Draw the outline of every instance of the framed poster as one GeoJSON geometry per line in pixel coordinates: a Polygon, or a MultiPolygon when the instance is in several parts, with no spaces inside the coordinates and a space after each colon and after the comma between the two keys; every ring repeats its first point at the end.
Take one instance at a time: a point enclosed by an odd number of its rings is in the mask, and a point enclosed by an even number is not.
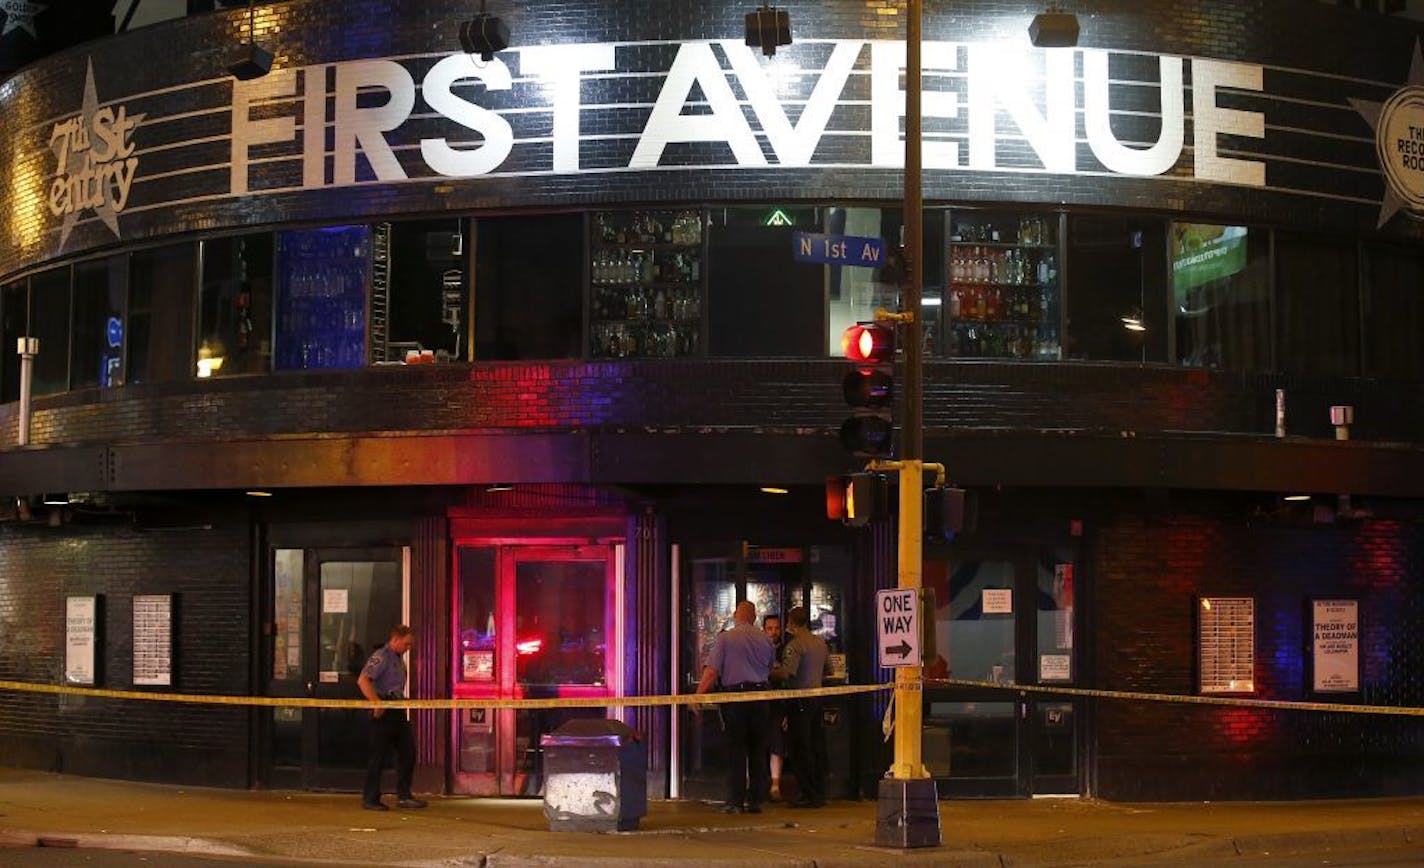
{"type": "Polygon", "coordinates": [[[134,595],[133,600],[133,685],[138,686],[172,686],[172,649],[173,596],[166,594],[134,595]]]}
{"type": "Polygon", "coordinates": [[[98,634],[99,618],[99,598],[95,595],[66,597],[65,683],[75,685],[92,685],[97,684],[96,652],[99,642],[98,634]]]}
{"type": "Polygon", "coordinates": [[[1360,691],[1360,637],[1358,600],[1350,599],[1311,600],[1311,631],[1312,690],[1318,693],[1352,693],[1360,691]]]}
{"type": "Polygon", "coordinates": [[[1199,689],[1201,693],[1248,693],[1254,691],[1254,599],[1250,597],[1201,597],[1198,602],[1198,655],[1199,689]]]}

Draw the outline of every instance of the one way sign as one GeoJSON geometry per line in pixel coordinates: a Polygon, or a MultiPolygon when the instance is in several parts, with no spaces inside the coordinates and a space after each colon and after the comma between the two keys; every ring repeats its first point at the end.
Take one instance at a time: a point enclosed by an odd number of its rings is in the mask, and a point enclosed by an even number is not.
{"type": "Polygon", "coordinates": [[[918,594],[915,588],[878,590],[876,597],[876,614],[880,665],[884,667],[897,667],[920,666],[922,655],[919,620],[918,594]]]}

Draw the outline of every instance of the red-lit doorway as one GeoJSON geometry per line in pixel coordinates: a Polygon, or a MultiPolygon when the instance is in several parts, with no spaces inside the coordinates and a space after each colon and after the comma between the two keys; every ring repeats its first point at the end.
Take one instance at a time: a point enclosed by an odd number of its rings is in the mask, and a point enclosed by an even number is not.
{"type": "MultiPolygon", "coordinates": [[[[620,693],[616,675],[620,670],[618,571],[620,546],[608,544],[570,545],[519,545],[499,542],[459,541],[454,550],[454,645],[452,696],[461,699],[605,697],[620,693]]],[[[543,787],[541,736],[573,717],[606,717],[604,707],[528,709],[460,708],[454,716],[452,789],[457,793],[479,795],[537,796],[543,787]]]]}

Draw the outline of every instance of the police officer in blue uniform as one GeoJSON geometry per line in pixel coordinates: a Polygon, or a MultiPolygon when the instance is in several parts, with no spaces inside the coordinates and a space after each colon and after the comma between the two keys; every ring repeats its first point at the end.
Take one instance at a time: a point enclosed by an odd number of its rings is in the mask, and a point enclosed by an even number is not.
{"type": "MultiPolygon", "coordinates": [[[[425,808],[428,802],[414,798],[411,789],[415,758],[414,739],[405,709],[390,709],[378,707],[371,711],[368,764],[363,792],[363,809],[385,811],[389,809],[381,801],[380,777],[388,752],[394,747],[397,757],[397,784],[398,806],[407,809],[425,808]]],[[[373,653],[367,661],[358,679],[358,687],[369,701],[397,701],[405,699],[404,695],[407,673],[403,656],[414,643],[414,634],[410,627],[402,624],[392,628],[387,643],[373,653]]]]}
{"type": "MultiPolygon", "coordinates": [[[[760,813],[762,801],[768,791],[767,742],[770,724],[770,703],[766,701],[723,703],[721,710],[728,745],[727,798],[722,809],[726,813],[760,813]]],[[[754,604],[744,599],[737,606],[733,616],[734,626],[718,634],[696,690],[697,695],[707,693],[720,681],[722,691],[753,691],[766,689],[774,655],[772,641],[755,626],[756,614],[754,604]]]]}

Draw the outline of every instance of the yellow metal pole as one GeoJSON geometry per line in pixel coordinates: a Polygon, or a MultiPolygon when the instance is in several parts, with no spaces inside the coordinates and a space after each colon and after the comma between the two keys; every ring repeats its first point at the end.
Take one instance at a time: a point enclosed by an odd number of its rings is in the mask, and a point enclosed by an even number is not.
{"type": "MultiPolygon", "coordinates": [[[[911,779],[928,777],[922,761],[922,711],[921,666],[905,667],[896,669],[894,749],[894,763],[890,772],[895,779],[911,779]]],[[[898,588],[916,588],[917,596],[922,583],[922,534],[923,470],[919,460],[899,461],[899,495],[898,588]]],[[[915,322],[910,328],[920,328],[915,322]]]]}

